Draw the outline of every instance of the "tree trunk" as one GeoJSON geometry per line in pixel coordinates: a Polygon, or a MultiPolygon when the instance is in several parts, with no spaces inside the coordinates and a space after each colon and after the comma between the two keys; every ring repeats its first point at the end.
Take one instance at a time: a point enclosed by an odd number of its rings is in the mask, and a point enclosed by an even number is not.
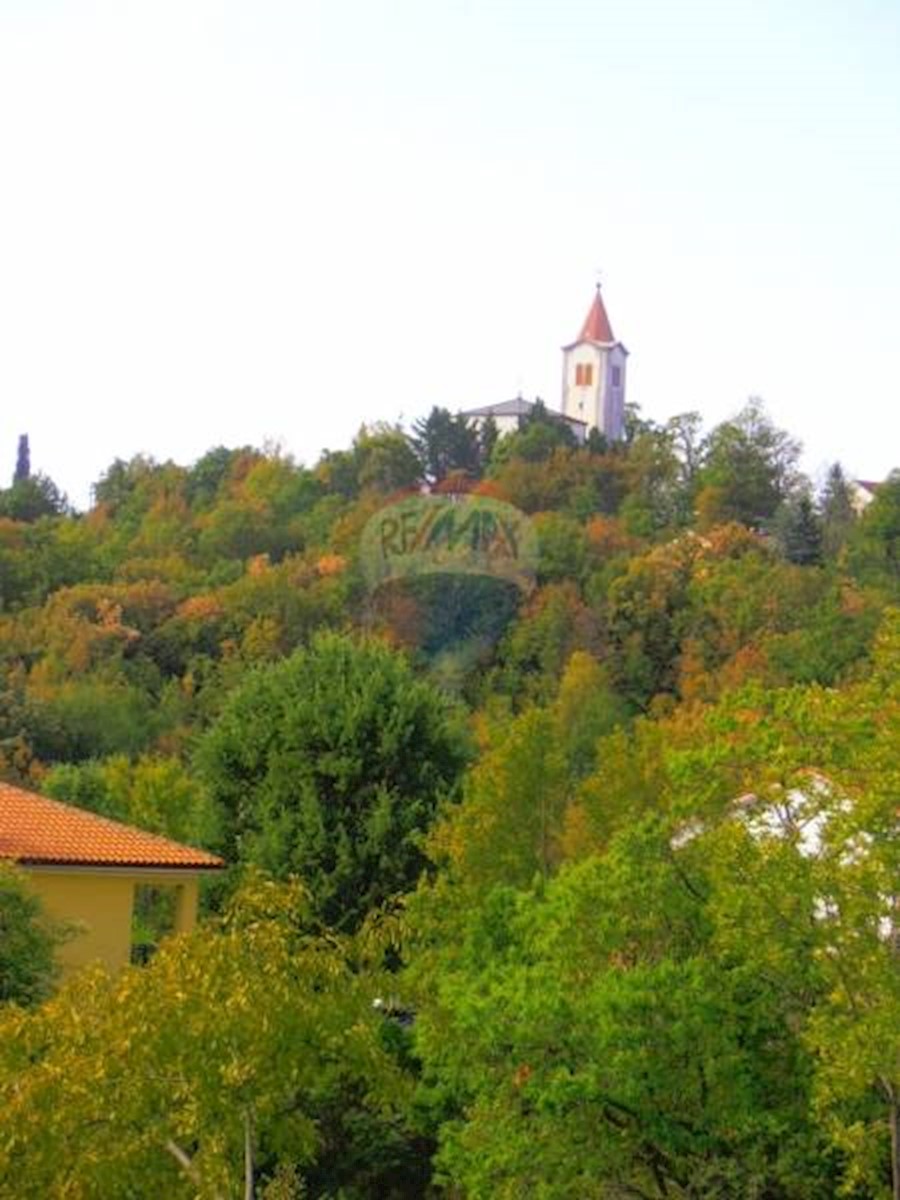
{"type": "Polygon", "coordinates": [[[254,1171],[252,1127],[250,1113],[245,1111],[244,1118],[244,1191],[245,1200],[254,1200],[254,1171]]]}

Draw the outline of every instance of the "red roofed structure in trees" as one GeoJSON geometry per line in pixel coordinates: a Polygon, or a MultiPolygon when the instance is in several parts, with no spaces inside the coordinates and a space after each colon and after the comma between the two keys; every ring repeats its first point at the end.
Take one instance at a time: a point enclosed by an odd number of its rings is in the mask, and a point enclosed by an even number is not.
{"type": "Polygon", "coordinates": [[[196,922],[199,876],[224,868],[223,860],[209,853],[5,783],[0,783],[0,859],[21,866],[50,916],[72,927],[73,935],[59,951],[62,965],[67,971],[96,960],[112,968],[128,963],[132,944],[132,917],[135,889],[141,886],[173,888],[175,896],[174,932],[188,932],[196,922]]]}
{"type": "MultiPolygon", "coordinates": [[[[562,402],[559,411],[545,410],[548,415],[567,425],[578,443],[584,443],[593,429],[611,442],[621,440],[624,435],[625,377],[628,353],[623,344],[615,339],[599,283],[577,339],[563,348],[562,402]]],[[[490,418],[501,435],[515,432],[535,411],[536,404],[519,396],[513,400],[466,410],[461,415],[477,428],[490,418]]]]}
{"type": "Polygon", "coordinates": [[[577,340],[563,348],[562,412],[567,418],[585,421],[589,430],[596,430],[610,441],[620,440],[624,435],[624,416],[627,349],[615,339],[599,283],[577,340]]]}

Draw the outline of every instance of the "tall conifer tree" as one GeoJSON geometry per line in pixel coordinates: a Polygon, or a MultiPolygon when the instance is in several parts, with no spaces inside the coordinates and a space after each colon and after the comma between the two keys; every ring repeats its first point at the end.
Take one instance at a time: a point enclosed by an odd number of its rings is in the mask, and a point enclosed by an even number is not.
{"type": "Polygon", "coordinates": [[[18,443],[16,464],[13,479],[13,485],[29,480],[31,474],[30,463],[30,455],[29,438],[27,434],[22,434],[19,438],[18,443]]]}

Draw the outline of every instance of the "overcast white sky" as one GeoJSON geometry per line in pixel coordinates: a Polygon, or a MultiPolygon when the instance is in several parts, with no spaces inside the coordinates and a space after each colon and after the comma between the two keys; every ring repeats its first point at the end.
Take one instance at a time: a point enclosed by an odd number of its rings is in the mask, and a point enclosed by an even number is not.
{"type": "Polygon", "coordinates": [[[279,440],[303,461],[349,443],[362,421],[412,419],[436,404],[466,408],[524,393],[559,403],[560,346],[578,333],[599,268],[614,332],[630,349],[629,398],[656,420],[696,407],[711,425],[761,394],[775,419],[806,443],[808,470],[839,457],[854,475],[876,479],[900,462],[900,5],[894,0],[510,0],[86,1],[0,0],[0,483],[12,471],[18,433],[30,433],[33,467],[48,471],[79,505],[111,459],[142,452],[187,463],[211,446],[279,440]]]}

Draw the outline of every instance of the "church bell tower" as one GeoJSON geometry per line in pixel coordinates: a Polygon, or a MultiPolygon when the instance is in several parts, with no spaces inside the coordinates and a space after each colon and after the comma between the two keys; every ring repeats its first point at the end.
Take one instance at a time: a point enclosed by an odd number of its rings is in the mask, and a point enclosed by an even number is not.
{"type": "Polygon", "coordinates": [[[610,441],[620,440],[624,435],[625,376],[628,351],[614,337],[598,283],[592,303],[577,340],[563,348],[562,412],[566,417],[585,422],[588,431],[595,428],[610,441]]]}

